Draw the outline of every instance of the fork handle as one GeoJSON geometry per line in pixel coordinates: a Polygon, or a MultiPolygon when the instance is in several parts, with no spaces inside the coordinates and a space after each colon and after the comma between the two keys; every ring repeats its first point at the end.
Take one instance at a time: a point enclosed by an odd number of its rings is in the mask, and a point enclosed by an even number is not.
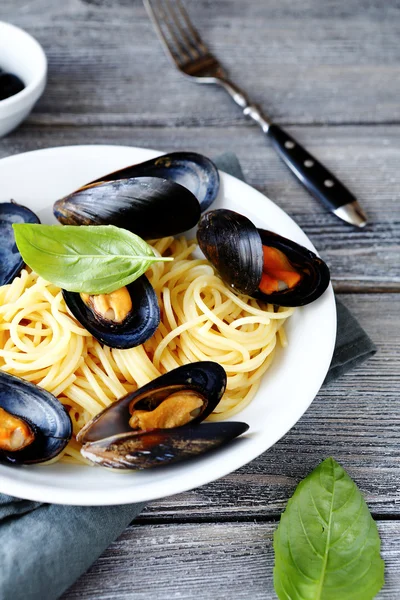
{"type": "Polygon", "coordinates": [[[314,197],[322,202],[328,210],[334,211],[347,204],[356,202],[355,196],[321,163],[293,138],[277,125],[271,124],[268,130],[268,134],[274,148],[282,159],[304,186],[314,197]]]}
{"type": "Polygon", "coordinates": [[[311,194],[337,216],[350,224],[362,227],[367,223],[366,217],[353,194],[321,163],[293,138],[277,125],[273,124],[257,105],[253,104],[245,93],[231,81],[225,77],[219,77],[219,82],[242,109],[244,114],[256,122],[271,140],[273,146],[277,153],[298,179],[311,194]]]}
{"type": "Polygon", "coordinates": [[[243,114],[256,122],[262,129],[266,134],[271,126],[271,122],[258,106],[252,103],[245,92],[231,81],[225,77],[218,77],[217,80],[220,85],[228,92],[231,97],[243,110],[243,114]]]}

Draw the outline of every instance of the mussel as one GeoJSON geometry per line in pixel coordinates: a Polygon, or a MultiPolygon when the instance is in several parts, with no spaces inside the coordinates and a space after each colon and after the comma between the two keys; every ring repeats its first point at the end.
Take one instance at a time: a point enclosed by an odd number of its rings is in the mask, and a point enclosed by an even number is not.
{"type": "Polygon", "coordinates": [[[187,189],[177,183],[154,177],[138,177],[90,184],[79,189],[72,194],[54,203],[54,213],[56,217],[62,224],[77,225],[114,225],[129,230],[145,239],[158,238],[183,232],[195,226],[200,218],[200,206],[194,195],[187,189]]]}
{"type": "Polygon", "coordinates": [[[124,168],[99,178],[90,183],[110,181],[127,178],[148,176],[149,177],[156,177],[174,181],[191,191],[198,200],[202,212],[206,210],[212,203],[215,199],[219,190],[219,175],[218,170],[214,163],[208,158],[200,154],[191,152],[173,152],[141,163],[124,168]]]}
{"type": "Polygon", "coordinates": [[[104,467],[124,469],[143,469],[166,465],[196,457],[229,442],[243,433],[248,429],[248,425],[241,422],[222,422],[218,423],[206,423],[196,426],[189,425],[172,429],[156,429],[149,431],[122,434],[101,440],[85,445],[81,451],[84,457],[104,467]]]}
{"type": "Polygon", "coordinates": [[[70,417],[63,406],[52,394],[33,384],[4,372],[0,370],[0,462],[8,462],[18,464],[30,464],[44,462],[58,455],[66,446],[72,435],[72,426],[70,417]]]}
{"type": "Polygon", "coordinates": [[[226,383],[226,373],[220,365],[214,362],[204,361],[181,366],[163,375],[108,407],[88,423],[78,434],[77,440],[83,444],[81,454],[96,463],[106,467],[143,469],[179,461],[203,453],[224,443],[243,433],[249,426],[241,423],[218,423],[199,425],[216,407],[225,391],[226,383]]]}
{"type": "Polygon", "coordinates": [[[320,297],[329,285],[330,277],[328,266],[311,251],[293,241],[267,230],[259,229],[246,217],[236,212],[224,209],[210,211],[202,216],[198,226],[197,237],[201,249],[207,258],[215,267],[224,281],[237,291],[276,305],[288,306],[302,306],[310,303],[320,297]]]}
{"type": "Polygon", "coordinates": [[[160,322],[160,311],[156,294],[148,279],[143,275],[126,287],[106,295],[91,296],[63,290],[63,297],[69,309],[75,318],[100,342],[110,347],[124,349],[130,348],[140,345],[154,334],[160,322]]]}
{"type": "Polygon", "coordinates": [[[146,239],[157,238],[181,233],[194,227],[200,218],[200,213],[208,208],[217,196],[219,189],[219,175],[216,166],[207,158],[199,154],[188,152],[177,152],[164,155],[142,163],[124,168],[101,177],[80,188],[54,204],[54,214],[62,224],[79,225],[111,224],[125,228],[146,239]]]}
{"type": "Polygon", "coordinates": [[[15,223],[40,223],[38,217],[29,209],[13,202],[7,203],[0,203],[0,286],[10,283],[19,273],[23,267],[24,263],[16,245],[12,225],[15,223]]]}

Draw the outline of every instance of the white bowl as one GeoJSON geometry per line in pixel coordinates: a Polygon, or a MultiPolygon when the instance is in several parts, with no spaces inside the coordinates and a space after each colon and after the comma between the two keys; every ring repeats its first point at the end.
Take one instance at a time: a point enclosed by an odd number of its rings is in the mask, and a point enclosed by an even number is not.
{"type": "Polygon", "coordinates": [[[0,21],[0,67],[4,70],[20,77],[25,84],[25,88],[20,92],[6,99],[0,101],[0,137],[6,135],[21,123],[31,111],[33,107],[42,94],[46,84],[47,68],[47,60],[42,48],[34,38],[22,29],[8,23],[0,21]]]}

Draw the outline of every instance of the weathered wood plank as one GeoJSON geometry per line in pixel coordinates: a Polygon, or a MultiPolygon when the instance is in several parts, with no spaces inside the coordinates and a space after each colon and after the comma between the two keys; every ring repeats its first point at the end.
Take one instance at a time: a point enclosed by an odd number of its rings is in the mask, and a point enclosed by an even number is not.
{"type": "MultiPolygon", "coordinates": [[[[400,121],[400,66],[399,62],[400,6],[396,1],[382,3],[363,0],[356,2],[305,0],[301,2],[265,0],[223,0],[216,3],[205,0],[185,0],[190,14],[207,42],[239,84],[279,122],[300,123],[374,123],[400,121]]],[[[19,1],[1,0],[0,19],[8,20],[27,29],[41,42],[49,58],[49,85],[30,122],[44,122],[50,118],[59,123],[69,123],[79,115],[80,123],[146,125],[195,125],[204,124],[222,127],[233,124],[244,125],[240,112],[221,90],[203,88],[183,79],[169,64],[164,56],[141,1],[114,0],[66,0],[60,3],[49,0],[19,1]]]]}
{"type": "Polygon", "coordinates": [[[171,128],[87,127],[44,127],[25,125],[0,142],[0,157],[34,149],[69,144],[106,143],[145,146],[167,151],[175,149],[197,150],[212,157],[229,149],[235,150],[241,161],[247,181],[268,195],[293,217],[310,237],[331,268],[332,277],[337,291],[398,290],[400,285],[399,245],[400,241],[400,126],[362,127],[291,127],[290,131],[342,179],[357,196],[371,219],[365,230],[358,230],[347,225],[328,212],[303,189],[283,164],[258,130],[250,126],[246,129],[230,128],[225,129],[205,128],[171,128]]]}
{"type": "MultiPolygon", "coordinates": [[[[134,598],[138,600],[164,600],[168,598],[211,600],[223,598],[273,600],[276,596],[273,591],[273,567],[274,559],[272,543],[276,523],[223,523],[225,524],[130,526],[119,539],[111,545],[86,574],[82,577],[62,596],[62,600],[126,600],[134,598]]],[[[400,524],[397,520],[378,523],[382,544],[382,554],[386,567],[385,577],[386,583],[377,600],[393,600],[400,595],[400,524]]]]}
{"type": "MultiPolygon", "coordinates": [[[[41,41],[49,58],[49,84],[26,125],[0,143],[0,157],[48,146],[88,143],[109,143],[145,146],[163,149],[193,149],[212,156],[233,148],[241,160],[248,182],[266,193],[298,221],[330,265],[337,291],[400,291],[399,243],[400,239],[399,190],[400,126],[354,126],[350,124],[391,124],[400,122],[400,48],[400,7],[397,1],[382,3],[363,0],[356,2],[305,0],[301,4],[290,1],[184,0],[195,23],[237,82],[280,123],[298,124],[288,129],[343,180],[358,197],[371,218],[369,228],[357,232],[330,215],[298,186],[254,125],[248,123],[222,91],[197,86],[185,80],[166,62],[140,0],[66,0],[60,3],[43,0],[24,2],[1,0],[0,18],[24,27],[41,41]]],[[[328,387],[323,388],[305,416],[277,445],[253,462],[225,478],[191,492],[150,503],[136,526],[129,529],[65,595],[64,600],[82,599],[176,598],[274,598],[272,583],[272,536],[276,523],[227,523],[176,524],[176,521],[227,521],[277,518],[299,481],[326,456],[334,455],[357,481],[376,517],[400,514],[399,378],[399,294],[359,294],[342,296],[379,347],[377,356],[328,387]]],[[[380,598],[394,599],[400,595],[400,521],[379,522],[388,581],[380,598]]]]}
{"type": "Polygon", "coordinates": [[[343,301],[352,310],[378,347],[377,354],[359,367],[322,389],[306,413],[293,429],[273,447],[248,465],[220,480],[187,493],[150,503],[140,517],[142,522],[165,520],[210,520],[246,518],[275,518],[282,510],[299,481],[326,457],[332,456],[344,466],[363,491],[371,509],[377,515],[399,514],[400,501],[400,400],[399,396],[400,372],[398,366],[400,351],[400,323],[399,318],[400,296],[390,294],[382,296],[368,295],[342,296],[343,301]]]}

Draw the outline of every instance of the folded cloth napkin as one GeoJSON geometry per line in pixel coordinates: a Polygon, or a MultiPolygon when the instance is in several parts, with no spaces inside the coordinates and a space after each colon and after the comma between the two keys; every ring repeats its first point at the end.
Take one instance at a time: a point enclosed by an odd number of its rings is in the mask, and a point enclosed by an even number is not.
{"type": "MultiPolygon", "coordinates": [[[[43,504],[0,494],[0,600],[52,600],[57,598],[94,562],[113,540],[117,538],[128,525],[143,509],[144,504],[97,507],[87,507],[43,504]]],[[[376,351],[372,341],[345,307],[337,300],[338,331],[334,355],[325,383],[331,381],[362,362],[376,351]]],[[[220,169],[239,178],[244,179],[237,157],[230,152],[219,157],[215,161],[220,169]]]]}

